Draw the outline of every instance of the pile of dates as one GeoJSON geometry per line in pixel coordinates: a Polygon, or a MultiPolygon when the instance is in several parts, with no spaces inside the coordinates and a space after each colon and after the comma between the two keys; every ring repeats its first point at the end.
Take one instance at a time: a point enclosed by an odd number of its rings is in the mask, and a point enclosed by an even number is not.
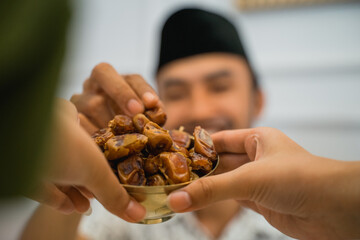
{"type": "Polygon", "coordinates": [[[101,129],[92,136],[96,144],[100,147],[114,172],[122,184],[136,185],[141,186],[159,186],[187,182],[198,178],[205,175],[213,169],[217,160],[217,155],[211,137],[205,130],[198,126],[194,130],[193,136],[183,130],[166,130],[162,128],[166,120],[166,116],[161,108],[156,108],[145,111],[144,114],[138,114],[132,118],[125,115],[116,115],[108,124],[108,128],[101,129]]]}

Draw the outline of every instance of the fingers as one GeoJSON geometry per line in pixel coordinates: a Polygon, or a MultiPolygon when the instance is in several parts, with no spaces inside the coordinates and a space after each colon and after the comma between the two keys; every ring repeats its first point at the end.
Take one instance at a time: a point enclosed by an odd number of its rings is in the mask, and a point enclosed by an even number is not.
{"type": "Polygon", "coordinates": [[[104,175],[103,173],[106,171],[97,171],[101,174],[97,174],[97,176],[93,176],[91,180],[87,181],[87,188],[94,194],[97,199],[107,210],[125,220],[131,222],[137,222],[141,220],[145,217],[146,212],[144,207],[143,207],[129,196],[126,191],[121,185],[118,180],[109,168],[109,171],[104,175]]]}
{"type": "Polygon", "coordinates": [[[102,96],[104,95],[96,94],[85,93],[83,94],[78,96],[74,95],[71,100],[72,100],[76,107],[78,111],[84,115],[90,120],[91,120],[92,124],[97,126],[99,128],[103,128],[107,126],[108,121],[110,121],[113,117],[113,115],[110,110],[107,103],[106,97],[102,96]]]}
{"type": "MultiPolygon", "coordinates": [[[[59,184],[68,185],[82,186],[91,192],[107,210],[127,221],[134,222],[140,221],[145,215],[145,209],[138,203],[130,199],[130,197],[121,185],[108,164],[104,156],[96,144],[92,140],[85,131],[76,124],[68,119],[63,120],[57,129],[56,141],[53,145],[55,146],[53,163],[50,167],[47,173],[47,178],[59,184]]],[[[83,199],[77,199],[75,200],[83,206],[83,199]]],[[[78,209],[81,211],[84,209],[78,209]]]]}
{"type": "Polygon", "coordinates": [[[75,121],[77,121],[78,117],[77,115],[78,113],[76,108],[73,103],[69,101],[64,99],[58,98],[55,103],[55,108],[59,114],[64,115],[70,118],[75,121]]]}
{"type": "Polygon", "coordinates": [[[132,75],[128,75],[124,76],[124,77],[126,81],[136,93],[138,96],[143,102],[146,108],[153,108],[157,106],[159,106],[159,99],[156,93],[153,89],[140,75],[134,74],[132,75]]]}
{"type": "Polygon", "coordinates": [[[245,142],[248,137],[252,134],[254,134],[254,129],[242,129],[238,130],[229,130],[218,132],[214,134],[211,135],[212,138],[215,146],[216,151],[219,153],[246,153],[245,146],[245,142]]]}
{"type": "Polygon", "coordinates": [[[82,213],[86,212],[89,208],[90,207],[90,203],[89,201],[79,190],[72,186],[63,186],[58,188],[69,197],[73,204],[77,212],[82,213]]]}
{"type": "Polygon", "coordinates": [[[94,198],[94,196],[89,190],[84,187],[80,186],[76,186],[76,187],[81,193],[83,195],[87,198],[90,199],[94,198]]]}
{"type": "Polygon", "coordinates": [[[34,200],[53,208],[65,214],[70,214],[75,211],[75,207],[73,203],[69,197],[64,193],[58,189],[55,185],[51,183],[46,183],[44,182],[38,185],[40,186],[41,192],[37,194],[31,195],[30,198],[34,199],[34,200]]]}
{"type": "Polygon", "coordinates": [[[89,209],[90,205],[89,201],[79,190],[72,186],[56,186],[55,184],[48,182],[43,182],[39,184],[41,191],[39,194],[35,194],[30,197],[40,203],[44,204],[61,212],[65,214],[72,214],[75,210],[80,213],[84,213],[89,209]]]}
{"type": "Polygon", "coordinates": [[[86,92],[93,93],[97,93],[101,92],[101,88],[100,87],[96,82],[90,80],[90,78],[88,78],[84,81],[83,86],[83,91],[86,92]]]}
{"type": "Polygon", "coordinates": [[[138,74],[122,76],[109,64],[105,63],[101,63],[94,67],[90,77],[83,83],[83,93],[79,95],[73,95],[71,99],[80,113],[84,115],[86,119],[82,118],[84,125],[88,132],[94,132],[94,127],[99,128],[106,127],[108,122],[117,114],[125,114],[131,116],[143,112],[145,108],[163,107],[163,106],[156,93],[148,83],[138,74]]]}
{"type": "Polygon", "coordinates": [[[239,200],[238,202],[240,203],[242,207],[245,207],[251,209],[256,212],[260,214],[259,208],[258,207],[256,203],[252,201],[246,200],[239,200]]]}
{"type": "Polygon", "coordinates": [[[168,204],[171,209],[176,212],[183,212],[192,211],[203,208],[213,203],[223,200],[231,199],[242,200],[253,200],[254,197],[261,189],[263,181],[262,175],[258,174],[259,166],[258,168],[259,162],[250,162],[232,171],[222,174],[198,179],[181,190],[171,193],[168,198],[168,204]]]}
{"type": "Polygon", "coordinates": [[[238,154],[222,153],[224,154],[219,154],[219,164],[214,173],[214,175],[215,175],[228,172],[233,170],[249,162],[251,162],[250,161],[249,157],[245,154],[238,154]]]}
{"type": "Polygon", "coordinates": [[[94,81],[99,84],[99,85],[110,98],[113,99],[123,112],[128,115],[132,116],[136,114],[144,111],[144,106],[141,100],[136,93],[121,75],[117,73],[115,69],[109,64],[105,63],[100,63],[94,68],[90,77],[90,81],[94,81]]]}
{"type": "Polygon", "coordinates": [[[264,153],[266,149],[271,149],[274,143],[270,141],[277,137],[278,137],[281,132],[275,129],[269,128],[254,128],[252,129],[229,130],[218,132],[212,135],[212,137],[216,151],[219,153],[228,153],[247,154],[247,155],[251,161],[258,160],[264,153]]]}
{"type": "MultiPolygon", "coordinates": [[[[140,204],[130,198],[130,197],[126,191],[121,185],[101,152],[95,144],[88,138],[82,140],[84,141],[78,141],[79,145],[77,147],[78,151],[87,151],[84,155],[85,159],[81,159],[87,165],[82,167],[82,172],[76,176],[77,178],[77,185],[83,186],[91,192],[95,197],[107,210],[125,220],[131,222],[137,222],[144,218],[146,211],[140,204]]],[[[81,131],[77,133],[77,137],[82,137],[81,131]]]]}
{"type": "Polygon", "coordinates": [[[233,174],[230,173],[213,176],[211,177],[201,178],[183,189],[182,190],[171,193],[168,198],[168,204],[171,209],[176,212],[182,212],[193,211],[198,209],[203,208],[211,204],[221,200],[233,198],[232,194],[233,190],[231,187],[230,179],[233,174]]]}
{"type": "Polygon", "coordinates": [[[235,198],[234,193],[233,184],[234,186],[234,176],[233,172],[228,172],[228,173],[199,179],[194,182],[181,190],[171,193],[168,198],[168,205],[173,211],[178,212],[193,211],[207,206],[212,203],[222,200],[228,199],[235,198]]]}
{"type": "Polygon", "coordinates": [[[91,135],[100,129],[92,123],[84,114],[80,113],[79,112],[78,116],[80,123],[81,126],[85,129],[87,133],[91,135]]]}

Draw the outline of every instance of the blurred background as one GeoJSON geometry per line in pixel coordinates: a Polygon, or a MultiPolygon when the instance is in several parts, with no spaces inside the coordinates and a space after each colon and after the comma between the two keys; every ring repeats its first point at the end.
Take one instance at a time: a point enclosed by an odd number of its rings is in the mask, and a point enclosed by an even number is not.
{"type": "MultiPolygon", "coordinates": [[[[163,20],[172,12],[181,7],[196,6],[222,14],[232,20],[240,30],[250,58],[259,77],[266,96],[266,105],[262,118],[257,122],[256,126],[268,126],[280,129],[309,151],[318,155],[345,160],[360,160],[360,1],[337,1],[333,3],[312,4],[311,0],[275,0],[269,1],[245,0],[143,0],[74,0],[72,21],[68,33],[68,45],[62,73],[62,83],[57,96],[69,99],[72,94],[82,92],[82,83],[90,74],[93,67],[103,61],[111,63],[120,73],[139,73],[152,84],[154,77],[153,73],[157,60],[159,33],[163,20]],[[276,2],[296,4],[277,6],[276,2]]],[[[0,232],[5,232],[6,239],[15,239],[21,228],[34,209],[35,204],[29,201],[19,200],[8,204],[6,209],[0,209],[3,215],[0,219],[0,232]]]]}
{"type": "Polygon", "coordinates": [[[68,48],[63,71],[63,85],[57,95],[68,99],[73,94],[82,90],[82,83],[89,75],[96,64],[105,61],[110,63],[121,73],[139,73],[152,84],[154,68],[157,62],[159,29],[164,19],[172,12],[183,6],[198,6],[223,14],[233,21],[239,29],[266,95],[266,104],[264,114],[256,126],[267,126],[279,128],[312,153],[337,159],[352,160],[359,159],[360,153],[360,1],[323,1],[305,0],[300,1],[216,0],[125,0],[121,1],[111,0],[73,0],[74,13],[68,36],[68,48]],[[284,4],[276,7],[276,2],[284,4]]]}

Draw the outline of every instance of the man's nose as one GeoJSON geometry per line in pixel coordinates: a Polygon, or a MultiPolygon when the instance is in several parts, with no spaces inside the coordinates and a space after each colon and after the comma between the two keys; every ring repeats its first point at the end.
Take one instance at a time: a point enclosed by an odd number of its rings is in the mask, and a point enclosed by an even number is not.
{"type": "Polygon", "coordinates": [[[204,90],[200,88],[199,90],[199,88],[194,90],[192,93],[191,103],[189,107],[191,110],[191,118],[194,120],[199,120],[208,119],[212,117],[213,117],[215,107],[214,99],[204,90]]]}

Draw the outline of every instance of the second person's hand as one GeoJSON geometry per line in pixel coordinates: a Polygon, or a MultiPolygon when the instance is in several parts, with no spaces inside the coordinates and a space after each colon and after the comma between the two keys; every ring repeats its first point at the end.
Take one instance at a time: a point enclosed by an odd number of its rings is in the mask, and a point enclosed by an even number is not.
{"type": "Polygon", "coordinates": [[[244,130],[224,131],[212,135],[216,149],[221,155],[228,153],[238,155],[238,161],[246,164],[226,173],[200,179],[179,191],[172,193],[168,198],[170,207],[177,212],[184,212],[197,210],[217,201],[228,199],[236,199],[246,206],[263,215],[269,223],[287,235],[301,239],[352,239],[360,237],[360,162],[345,162],[314,156],[301,147],[280,131],[272,128],[257,128],[244,130]]]}
{"type": "Polygon", "coordinates": [[[100,128],[106,127],[108,122],[117,114],[124,114],[130,116],[143,112],[145,108],[162,107],[163,106],[156,93],[152,88],[141,76],[136,74],[128,75],[120,75],[109,63],[100,63],[94,67],[90,76],[83,84],[83,92],[72,96],[71,100],[74,104],[79,112],[79,118],[82,126],[86,129],[88,133],[92,134],[100,128]]]}

